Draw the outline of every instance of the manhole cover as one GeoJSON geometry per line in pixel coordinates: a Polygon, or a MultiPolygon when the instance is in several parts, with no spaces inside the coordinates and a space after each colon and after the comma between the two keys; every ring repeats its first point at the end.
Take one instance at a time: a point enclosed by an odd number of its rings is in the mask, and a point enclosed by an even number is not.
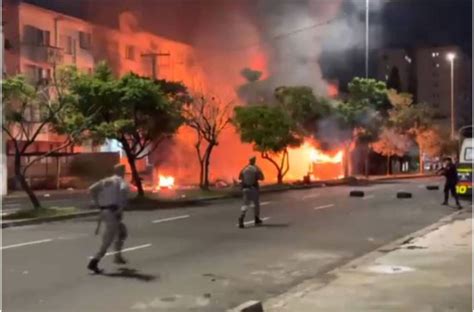
{"type": "Polygon", "coordinates": [[[388,265],[375,265],[367,268],[368,271],[376,273],[387,274],[396,274],[414,271],[414,269],[409,267],[404,266],[388,265]]]}

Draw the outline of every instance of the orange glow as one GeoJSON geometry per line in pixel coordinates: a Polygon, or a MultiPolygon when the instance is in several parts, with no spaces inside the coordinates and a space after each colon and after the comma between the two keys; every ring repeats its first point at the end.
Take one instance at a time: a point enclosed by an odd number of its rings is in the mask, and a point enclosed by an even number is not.
{"type": "Polygon", "coordinates": [[[158,183],[155,190],[157,191],[164,188],[168,189],[172,189],[174,187],[175,183],[175,179],[173,176],[169,176],[159,175],[158,183]]]}
{"type": "Polygon", "coordinates": [[[336,98],[339,94],[339,87],[337,83],[329,83],[327,86],[327,90],[328,96],[332,98],[336,98]]]}
{"type": "Polygon", "coordinates": [[[291,149],[289,150],[290,158],[290,169],[287,175],[287,180],[301,180],[304,176],[309,175],[312,181],[329,180],[340,179],[344,177],[343,161],[344,157],[344,153],[342,150],[330,151],[325,152],[317,148],[308,140],[303,145],[298,148],[291,149]]]}

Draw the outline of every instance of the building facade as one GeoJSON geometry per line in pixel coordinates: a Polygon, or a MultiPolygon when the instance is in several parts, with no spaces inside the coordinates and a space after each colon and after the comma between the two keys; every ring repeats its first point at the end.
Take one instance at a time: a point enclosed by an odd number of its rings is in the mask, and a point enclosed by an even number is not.
{"type": "Polygon", "coordinates": [[[417,47],[411,50],[397,49],[389,49],[381,51],[378,56],[377,65],[377,79],[387,82],[389,88],[398,79],[400,86],[399,91],[412,93],[416,103],[428,103],[436,112],[436,116],[439,124],[449,129],[451,118],[451,92],[453,92],[454,104],[455,130],[463,125],[472,123],[471,114],[471,105],[472,95],[471,78],[472,64],[470,59],[458,46],[443,46],[441,47],[417,47]],[[451,76],[451,62],[447,55],[454,55],[453,64],[453,76],[451,76]],[[453,79],[453,87],[451,91],[451,78],[453,79]]]}
{"type": "MultiPolygon", "coordinates": [[[[119,18],[119,29],[114,29],[92,24],[86,21],[26,3],[13,4],[5,0],[4,7],[5,11],[3,32],[5,39],[3,74],[7,76],[22,74],[30,83],[35,84],[51,80],[53,73],[59,66],[74,65],[80,70],[86,73],[92,73],[95,65],[101,61],[107,62],[117,76],[132,72],[143,76],[182,82],[191,89],[197,88],[202,82],[202,76],[194,58],[194,51],[190,46],[140,30],[138,22],[131,13],[124,13],[119,18]]],[[[53,149],[63,142],[63,138],[45,127],[32,148],[36,152],[43,152],[53,149]]],[[[91,144],[70,147],[62,153],[105,152],[121,152],[120,145],[113,141],[109,141],[103,146],[95,146],[91,144]]],[[[30,175],[37,176],[56,175],[61,165],[52,166],[47,164],[57,160],[46,158],[29,169],[30,175]]],[[[12,142],[6,141],[6,153],[12,155],[12,142]]],[[[40,110],[31,110],[29,118],[34,121],[40,110]]],[[[12,177],[13,163],[9,159],[8,164],[9,177],[12,177]]],[[[67,156],[60,160],[67,163],[67,156]]],[[[139,164],[139,167],[144,168],[146,164],[139,164]]]]}

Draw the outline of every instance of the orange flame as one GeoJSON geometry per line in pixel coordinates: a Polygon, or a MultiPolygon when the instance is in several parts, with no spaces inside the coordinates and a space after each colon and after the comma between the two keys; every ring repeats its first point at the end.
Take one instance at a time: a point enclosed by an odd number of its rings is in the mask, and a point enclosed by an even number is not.
{"type": "Polygon", "coordinates": [[[159,190],[163,188],[171,189],[173,188],[175,183],[175,179],[173,176],[169,176],[159,175],[158,185],[157,185],[156,189],[159,190]]]}

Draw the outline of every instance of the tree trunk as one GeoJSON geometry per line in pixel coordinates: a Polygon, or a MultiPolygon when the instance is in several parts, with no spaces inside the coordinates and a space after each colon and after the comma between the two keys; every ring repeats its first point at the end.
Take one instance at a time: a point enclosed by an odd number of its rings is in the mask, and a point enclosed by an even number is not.
{"type": "Polygon", "coordinates": [[[34,193],[30,186],[27,182],[23,173],[22,174],[21,165],[21,156],[20,154],[17,150],[15,153],[15,160],[14,162],[16,179],[20,184],[22,188],[27,194],[35,210],[36,209],[40,209],[41,205],[37,197],[34,193]]]}
{"type": "Polygon", "coordinates": [[[422,174],[424,169],[423,166],[424,168],[423,158],[423,154],[421,148],[419,148],[419,173],[421,173],[422,174]]]}
{"type": "Polygon", "coordinates": [[[387,155],[387,175],[390,175],[391,173],[391,156],[389,155],[387,155]]]}
{"type": "Polygon", "coordinates": [[[132,152],[128,143],[126,140],[121,140],[122,145],[126,154],[128,162],[130,166],[132,177],[133,180],[137,189],[138,198],[139,197],[144,197],[145,194],[144,191],[141,179],[136,166],[136,159],[132,152]]]}
{"type": "Polygon", "coordinates": [[[204,161],[202,160],[199,161],[200,168],[199,185],[200,188],[202,189],[204,186],[204,167],[205,169],[204,161]]]}
{"type": "Polygon", "coordinates": [[[282,184],[283,182],[283,178],[282,169],[275,160],[274,160],[265,153],[262,152],[261,155],[262,158],[267,160],[274,165],[274,166],[277,171],[277,182],[278,184],[282,184]]]}
{"type": "Polygon", "coordinates": [[[349,143],[344,146],[344,155],[343,159],[344,173],[344,177],[346,178],[350,176],[350,164],[351,158],[350,143],[349,143]]]}
{"type": "Polygon", "coordinates": [[[207,146],[206,152],[204,156],[204,182],[202,186],[203,189],[208,190],[210,185],[209,180],[209,168],[211,155],[213,148],[216,145],[212,144],[209,144],[208,148],[207,146]]]}
{"type": "Polygon", "coordinates": [[[370,149],[368,146],[365,155],[365,160],[364,169],[365,177],[368,178],[369,176],[369,172],[370,156],[370,149]]]}

